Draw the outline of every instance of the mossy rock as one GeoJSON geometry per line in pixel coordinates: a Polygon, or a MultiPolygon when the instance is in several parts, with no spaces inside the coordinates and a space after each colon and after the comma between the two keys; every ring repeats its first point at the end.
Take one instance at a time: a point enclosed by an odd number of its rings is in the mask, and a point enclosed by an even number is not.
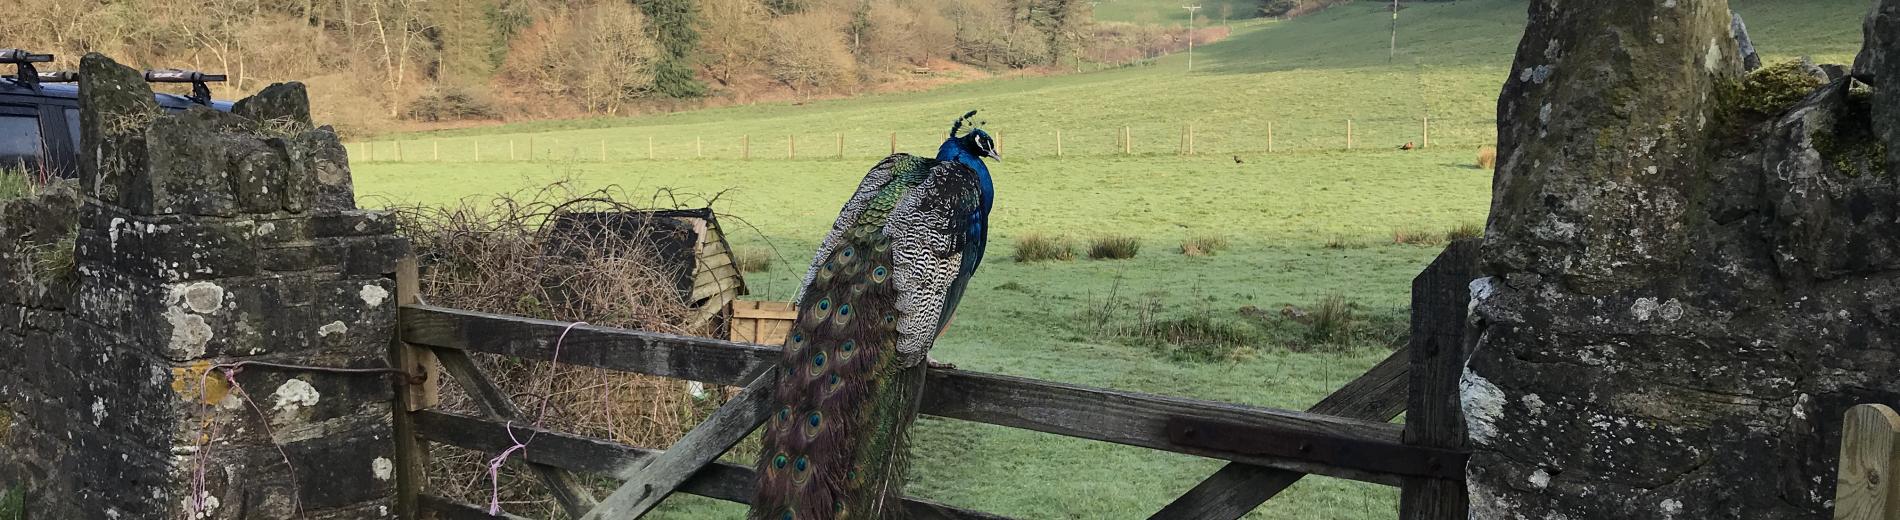
{"type": "Polygon", "coordinates": [[[1826,84],[1826,74],[1806,58],[1774,63],[1751,72],[1742,80],[1741,91],[1735,101],[1740,108],[1757,116],[1770,117],[1781,114],[1826,84]]]}

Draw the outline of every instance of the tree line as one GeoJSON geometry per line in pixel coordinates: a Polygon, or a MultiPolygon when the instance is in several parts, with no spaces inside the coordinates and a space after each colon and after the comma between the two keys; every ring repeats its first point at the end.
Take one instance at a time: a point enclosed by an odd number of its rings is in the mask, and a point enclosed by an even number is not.
{"type": "Polygon", "coordinates": [[[104,52],[124,62],[149,67],[189,67],[228,74],[231,81],[215,88],[219,97],[236,97],[277,81],[301,80],[311,85],[315,112],[349,132],[368,131],[395,120],[419,120],[574,117],[774,99],[851,94],[954,69],[977,75],[1012,69],[1059,70],[1089,62],[1127,63],[1173,51],[1194,37],[1204,42],[1219,35],[1189,34],[1180,28],[1094,22],[1089,0],[123,0],[119,1],[19,0],[0,21],[0,47],[13,46],[60,54],[60,65],[71,66],[86,51],[104,52]]]}

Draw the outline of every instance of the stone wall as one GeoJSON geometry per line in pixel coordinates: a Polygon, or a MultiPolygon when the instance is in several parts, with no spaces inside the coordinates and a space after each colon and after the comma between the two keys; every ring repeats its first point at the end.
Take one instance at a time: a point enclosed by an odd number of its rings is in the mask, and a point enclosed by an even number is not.
{"type": "Polygon", "coordinates": [[[392,377],[382,370],[395,327],[393,265],[409,248],[384,214],[355,210],[344,151],[332,130],[312,127],[302,85],[275,84],[225,113],[202,108],[161,113],[139,73],[95,54],[81,60],[83,146],[81,181],[34,198],[0,203],[0,236],[25,239],[0,248],[0,479],[0,489],[25,491],[28,518],[93,519],[393,518],[392,377]]]}
{"type": "Polygon", "coordinates": [[[1528,28],[1499,101],[1499,162],[1479,281],[1472,283],[1478,338],[1461,390],[1475,453],[1468,470],[1474,518],[1827,518],[1831,507],[1841,414],[1854,403],[1900,404],[1900,215],[1900,58],[1900,0],[1882,0],[1866,23],[1869,40],[1852,79],[1844,67],[1778,68],[1811,71],[1813,77],[1769,77],[1777,67],[1743,73],[1725,0],[1618,0],[1586,6],[1552,0],[1533,0],[1528,28]],[[1788,85],[1801,85],[1786,106],[1758,107],[1788,85]]]}

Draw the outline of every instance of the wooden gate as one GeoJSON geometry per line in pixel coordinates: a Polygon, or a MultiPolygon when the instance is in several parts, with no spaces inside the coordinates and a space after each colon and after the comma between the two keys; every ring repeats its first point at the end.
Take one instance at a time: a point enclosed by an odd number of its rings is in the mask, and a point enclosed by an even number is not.
{"type": "MultiPolygon", "coordinates": [[[[416,304],[414,262],[406,262],[399,274],[400,339],[390,350],[395,363],[411,371],[410,383],[396,393],[398,508],[404,519],[429,514],[445,519],[492,518],[478,508],[432,495],[420,487],[426,443],[436,442],[495,454],[516,445],[511,434],[538,436],[523,458],[570,516],[589,520],[639,518],[675,491],[742,503],[749,501],[756,481],[751,468],[715,460],[768,418],[778,347],[564,323],[416,304]],[[485,376],[469,355],[470,351],[545,362],[552,360],[554,344],[565,331],[558,362],[744,388],[674,445],[662,451],[523,426],[532,422],[485,376]],[[434,409],[437,361],[472,396],[482,413],[469,415],[434,409]],[[611,476],[625,483],[608,497],[597,498],[575,480],[574,472],[611,476]]],[[[960,370],[931,370],[920,412],[931,415],[1225,460],[1227,465],[1148,518],[1157,519],[1231,520],[1241,517],[1309,473],[1400,487],[1403,519],[1464,520],[1467,516],[1464,470],[1467,453],[1457,387],[1466,358],[1465,319],[1477,243],[1462,240],[1449,246],[1413,283],[1411,339],[1408,345],[1304,412],[1119,391],[960,370]],[[1389,422],[1409,409],[1405,426],[1389,422]]],[[[995,519],[1004,517],[908,498],[904,505],[915,519],[995,519]]]]}

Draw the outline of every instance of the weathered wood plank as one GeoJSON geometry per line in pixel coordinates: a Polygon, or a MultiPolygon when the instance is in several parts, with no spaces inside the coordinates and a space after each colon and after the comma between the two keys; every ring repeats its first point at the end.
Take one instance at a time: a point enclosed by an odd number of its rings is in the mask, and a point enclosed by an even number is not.
{"type": "MultiPolygon", "coordinates": [[[[655,457],[663,452],[563,433],[514,425],[515,436],[532,435],[536,438],[530,449],[524,451],[527,460],[592,475],[612,475],[620,469],[655,457]]],[[[487,452],[497,452],[514,444],[501,422],[444,412],[425,411],[415,414],[418,431],[431,441],[487,452]]],[[[716,461],[700,469],[678,487],[678,491],[742,504],[750,502],[756,486],[755,474],[750,468],[736,464],[716,461]]],[[[1004,517],[961,509],[916,499],[906,499],[906,506],[913,520],[1008,520],[1004,517]]]]}
{"type": "MultiPolygon", "coordinates": [[[[466,392],[471,395],[489,418],[520,424],[527,424],[532,421],[520,411],[508,397],[474,362],[466,352],[452,349],[440,349],[435,353],[442,364],[466,392]]],[[[591,492],[582,485],[567,471],[555,467],[528,462],[529,468],[543,483],[554,496],[557,502],[570,517],[577,517],[596,506],[598,502],[591,492]]]]}
{"type": "Polygon", "coordinates": [[[1276,431],[1291,436],[1343,439],[1403,450],[1397,425],[1298,412],[1092,388],[990,374],[956,371],[932,370],[922,402],[922,412],[934,415],[1214,458],[1396,486],[1397,475],[1359,468],[1336,467],[1325,460],[1308,460],[1222,452],[1181,445],[1169,440],[1168,423],[1172,417],[1210,420],[1276,431]]]}
{"type": "MultiPolygon", "coordinates": [[[[590,326],[573,327],[563,345],[559,361],[570,364],[698,381],[731,386],[743,385],[775,363],[779,355],[778,349],[711,339],[590,326]]],[[[550,361],[554,343],[568,323],[419,305],[409,305],[402,308],[402,334],[411,343],[496,354],[539,361],[550,361]]]]}
{"type": "MultiPolygon", "coordinates": [[[[1303,473],[1240,463],[1230,463],[1151,516],[1150,520],[1235,520],[1247,514],[1303,478],[1303,473]]],[[[1308,412],[1377,421],[1389,421],[1404,411],[1408,370],[1410,363],[1409,348],[1401,347],[1380,363],[1309,408],[1308,412]]]]}
{"type": "Polygon", "coordinates": [[[491,516],[483,509],[477,506],[462,503],[445,498],[431,495],[424,495],[419,498],[419,504],[422,511],[433,513],[434,520],[533,520],[525,517],[504,513],[498,516],[491,516]]]}
{"type": "MultiPolygon", "coordinates": [[[[1459,389],[1464,366],[1469,357],[1467,350],[1466,321],[1470,299],[1469,288],[1477,264],[1478,242],[1473,238],[1453,242],[1413,281],[1410,352],[1412,362],[1404,439],[1407,445],[1455,450],[1468,449],[1459,389]]],[[[1401,485],[1400,520],[1465,520],[1470,513],[1465,479],[1435,479],[1406,477],[1401,485]]],[[[1440,463],[1453,467],[1462,475],[1465,459],[1461,456],[1440,463]]]]}
{"type": "Polygon", "coordinates": [[[759,376],[662,454],[625,467],[615,473],[625,483],[580,519],[587,520],[639,518],[656,506],[691,476],[723,454],[768,419],[772,402],[772,391],[778,378],[776,372],[768,372],[759,376]]]}
{"type": "MultiPolygon", "coordinates": [[[[388,351],[389,365],[407,372],[408,377],[394,383],[394,399],[391,403],[396,481],[395,509],[398,517],[407,520],[418,518],[421,489],[425,476],[428,448],[417,436],[411,415],[413,411],[423,408],[431,393],[417,390],[418,384],[435,386],[432,370],[419,370],[418,350],[397,337],[392,339],[388,351]]],[[[397,263],[395,305],[415,304],[419,299],[418,263],[412,255],[402,259],[397,263]]],[[[432,359],[428,365],[432,368],[434,364],[432,359]]]]}
{"type": "MultiPolygon", "coordinates": [[[[1092,388],[956,370],[932,370],[921,411],[927,414],[1229,460],[1397,486],[1397,475],[1358,468],[1331,467],[1326,460],[1296,459],[1234,454],[1181,446],[1169,440],[1166,424],[1170,416],[1210,419],[1310,436],[1400,445],[1399,425],[1299,412],[1092,388]]],[[[744,377],[763,372],[776,361],[779,349],[710,339],[584,326],[573,328],[560,356],[564,363],[733,385],[751,381],[744,377]]],[[[553,343],[566,323],[422,306],[404,307],[404,336],[422,344],[541,360],[549,360],[553,343]]]]}
{"type": "Polygon", "coordinates": [[[1888,520],[1900,517],[1900,415],[1887,406],[1876,404],[1862,404],[1851,407],[1845,414],[1842,431],[1834,515],[1834,520],[1888,520]]]}

